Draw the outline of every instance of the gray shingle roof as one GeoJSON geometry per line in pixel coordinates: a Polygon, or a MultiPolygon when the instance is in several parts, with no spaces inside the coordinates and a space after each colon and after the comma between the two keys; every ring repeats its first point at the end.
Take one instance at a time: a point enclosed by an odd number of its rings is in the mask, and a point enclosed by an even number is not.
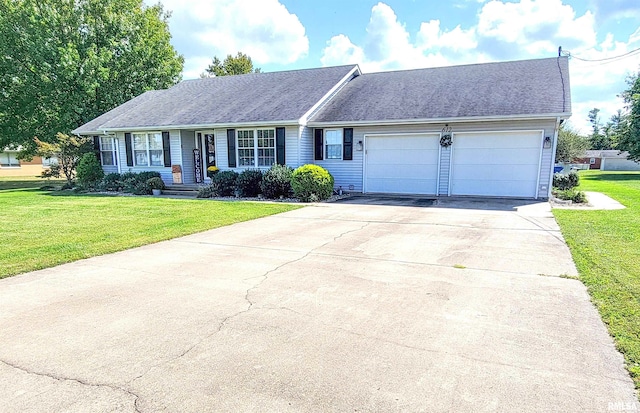
{"type": "Polygon", "coordinates": [[[543,59],[481,64],[365,74],[349,82],[338,95],[312,117],[311,122],[323,122],[378,121],[424,119],[444,119],[464,117],[496,117],[520,115],[571,114],[571,104],[569,81],[568,58],[562,57],[543,59]]]}
{"type": "Polygon", "coordinates": [[[135,107],[153,99],[159,95],[163,91],[157,91],[148,91],[140,95],[109,111],[74,130],[73,133],[78,134],[90,134],[101,133],[103,130],[102,125],[113,119],[134,109],[135,107]]]}
{"type": "Polygon", "coordinates": [[[353,65],[266,73],[249,74],[183,81],[167,90],[157,91],[148,99],[142,99],[143,95],[133,100],[141,100],[136,104],[130,101],[95,120],[79,128],[74,132],[79,133],[99,126],[99,130],[150,127],[165,127],[191,125],[205,125],[262,122],[272,122],[298,120],[318,102],[350,72],[358,66],[353,65]]]}

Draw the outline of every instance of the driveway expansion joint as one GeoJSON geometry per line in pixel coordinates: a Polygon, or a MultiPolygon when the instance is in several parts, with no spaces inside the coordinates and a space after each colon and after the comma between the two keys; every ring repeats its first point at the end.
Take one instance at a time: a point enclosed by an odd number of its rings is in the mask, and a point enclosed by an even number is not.
{"type": "Polygon", "coordinates": [[[138,413],[142,413],[138,406],[138,401],[140,396],[130,390],[124,388],[119,386],[103,383],[92,383],[88,381],[76,378],[66,377],[50,373],[38,372],[1,359],[0,358],[0,363],[28,374],[52,379],[60,382],[67,381],[74,382],[84,386],[100,388],[105,387],[115,391],[120,391],[133,397],[134,399],[134,410],[138,413]]]}

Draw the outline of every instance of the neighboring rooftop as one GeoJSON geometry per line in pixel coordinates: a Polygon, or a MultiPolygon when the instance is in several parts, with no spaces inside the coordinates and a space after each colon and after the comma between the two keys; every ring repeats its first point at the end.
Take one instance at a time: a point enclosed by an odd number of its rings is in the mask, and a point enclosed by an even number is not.
{"type": "Polygon", "coordinates": [[[311,122],[375,122],[399,120],[438,119],[519,116],[549,114],[570,116],[571,110],[568,63],[567,57],[445,67],[364,74],[354,79],[345,86],[339,94],[312,117],[311,122]]]}
{"type": "Polygon", "coordinates": [[[629,154],[627,151],[613,150],[587,150],[585,153],[585,158],[611,158],[626,159],[629,154]]]}
{"type": "Polygon", "coordinates": [[[335,86],[352,71],[357,70],[357,65],[341,66],[266,73],[257,73],[190,80],[183,81],[167,90],[148,92],[120,106],[92,121],[78,128],[73,132],[81,134],[113,129],[151,127],[165,127],[191,125],[208,125],[238,123],[290,121],[298,120],[328,93],[335,86]]]}

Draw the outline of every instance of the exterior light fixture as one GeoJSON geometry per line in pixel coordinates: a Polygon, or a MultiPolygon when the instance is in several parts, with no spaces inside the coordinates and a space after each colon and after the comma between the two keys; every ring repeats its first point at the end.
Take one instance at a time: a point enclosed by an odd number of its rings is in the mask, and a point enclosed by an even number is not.
{"type": "Polygon", "coordinates": [[[357,142],[356,150],[358,151],[362,151],[363,149],[363,141],[361,140],[357,142]]]}
{"type": "Polygon", "coordinates": [[[551,148],[551,138],[548,136],[544,138],[543,147],[544,149],[548,149],[551,148]]]}

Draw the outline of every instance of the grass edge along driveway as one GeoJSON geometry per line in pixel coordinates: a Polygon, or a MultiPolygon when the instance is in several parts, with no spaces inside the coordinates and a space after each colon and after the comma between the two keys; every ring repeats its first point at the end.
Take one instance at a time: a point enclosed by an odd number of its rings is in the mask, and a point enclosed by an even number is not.
{"type": "Polygon", "coordinates": [[[22,273],[45,268],[77,260],[119,251],[287,211],[302,207],[297,205],[260,202],[226,202],[222,201],[120,196],[99,196],[81,195],[39,190],[41,181],[36,181],[31,185],[0,177],[0,218],[2,225],[0,240],[0,279],[22,273]]]}
{"type": "Polygon", "coordinates": [[[554,214],[572,254],[582,281],[587,287],[589,293],[618,349],[624,356],[627,367],[635,384],[636,388],[640,388],[640,172],[613,172],[585,171],[580,173],[581,181],[580,190],[601,192],[617,200],[628,208],[611,211],[570,210],[554,209],[554,214]]]}

